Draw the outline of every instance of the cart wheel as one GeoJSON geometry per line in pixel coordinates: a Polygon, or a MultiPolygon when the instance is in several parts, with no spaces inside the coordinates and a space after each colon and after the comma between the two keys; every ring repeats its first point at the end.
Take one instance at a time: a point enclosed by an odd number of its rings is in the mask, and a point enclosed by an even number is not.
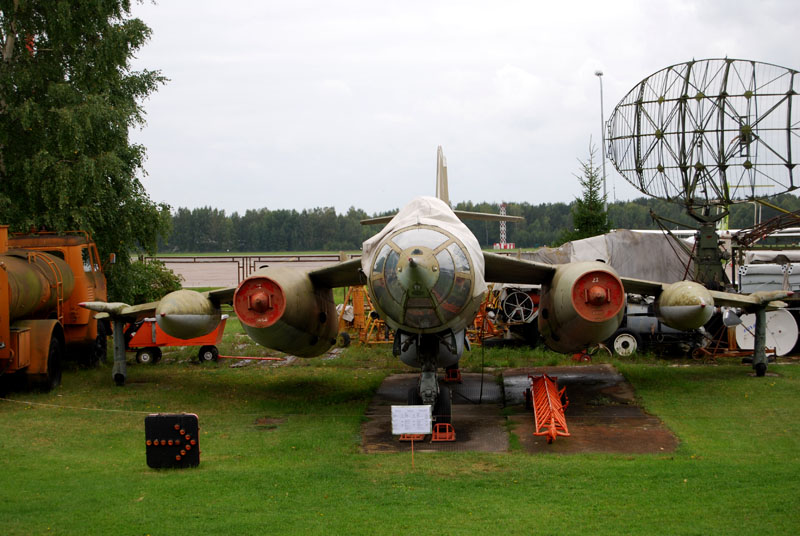
{"type": "Polygon", "coordinates": [[[612,345],[616,354],[623,357],[627,357],[633,355],[641,346],[641,340],[638,335],[628,330],[619,330],[611,337],[612,345]]]}
{"type": "Polygon", "coordinates": [[[198,353],[198,359],[200,363],[203,363],[212,361],[216,362],[219,356],[219,352],[216,346],[211,345],[207,345],[201,347],[198,353]]]}
{"type": "Polygon", "coordinates": [[[341,348],[344,348],[349,346],[351,342],[351,338],[348,332],[340,332],[337,337],[336,341],[336,345],[341,348]]]}
{"type": "Polygon", "coordinates": [[[148,364],[154,364],[158,363],[161,359],[162,351],[157,347],[146,347],[148,348],[143,348],[137,351],[136,355],[136,359],[137,363],[148,364]]]}

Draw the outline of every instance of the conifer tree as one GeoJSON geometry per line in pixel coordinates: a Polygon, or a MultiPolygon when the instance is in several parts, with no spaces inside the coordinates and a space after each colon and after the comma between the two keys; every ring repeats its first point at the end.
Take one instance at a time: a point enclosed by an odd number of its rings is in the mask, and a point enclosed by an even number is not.
{"type": "Polygon", "coordinates": [[[583,196],[575,200],[571,210],[573,229],[564,233],[562,240],[565,242],[599,235],[609,232],[611,227],[607,212],[604,208],[605,199],[602,193],[602,179],[599,168],[594,165],[596,149],[590,145],[588,161],[579,161],[582,175],[576,175],[583,189],[583,196]]]}

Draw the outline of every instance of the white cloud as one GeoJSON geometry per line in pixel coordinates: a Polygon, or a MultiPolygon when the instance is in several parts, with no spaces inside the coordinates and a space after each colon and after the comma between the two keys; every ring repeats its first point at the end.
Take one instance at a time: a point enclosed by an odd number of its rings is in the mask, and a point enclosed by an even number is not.
{"type": "MultiPolygon", "coordinates": [[[[792,2],[685,1],[656,3],[621,0],[543,3],[520,0],[495,3],[415,0],[378,2],[359,0],[331,3],[310,0],[218,3],[207,0],[172,0],[158,4],[136,4],[133,12],[153,28],[153,40],[139,53],[138,67],[161,69],[172,81],[147,101],[148,127],[132,136],[148,147],[148,177],[143,181],[153,199],[177,206],[215,205],[230,212],[265,206],[298,208],[335,205],[339,211],[353,205],[372,211],[395,208],[415,195],[432,192],[436,146],[443,143],[450,167],[452,200],[569,201],[579,193],[576,158],[585,158],[590,137],[599,145],[600,133],[598,67],[604,71],[605,116],[639,80],[673,63],[728,55],[800,68],[800,54],[794,43],[800,15],[792,2]]],[[[626,198],[638,194],[608,164],[611,190],[626,198]]]]}
{"type": "Polygon", "coordinates": [[[322,81],[320,85],[323,93],[339,96],[350,96],[354,93],[346,81],[335,79],[327,79],[322,81]]]}

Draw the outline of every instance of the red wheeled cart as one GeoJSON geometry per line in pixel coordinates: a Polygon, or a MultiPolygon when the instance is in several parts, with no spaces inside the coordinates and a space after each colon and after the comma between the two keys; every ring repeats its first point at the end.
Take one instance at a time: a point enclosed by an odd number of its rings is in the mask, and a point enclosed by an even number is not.
{"type": "Polygon", "coordinates": [[[228,315],[223,315],[221,321],[215,330],[206,335],[190,339],[181,339],[173,337],[164,332],[158,325],[155,318],[148,318],[139,323],[126,325],[126,336],[129,340],[127,346],[130,351],[136,350],[136,359],[138,363],[157,363],[162,357],[161,347],[168,346],[200,346],[198,357],[199,362],[216,361],[220,355],[217,347],[222,339],[228,315]]]}

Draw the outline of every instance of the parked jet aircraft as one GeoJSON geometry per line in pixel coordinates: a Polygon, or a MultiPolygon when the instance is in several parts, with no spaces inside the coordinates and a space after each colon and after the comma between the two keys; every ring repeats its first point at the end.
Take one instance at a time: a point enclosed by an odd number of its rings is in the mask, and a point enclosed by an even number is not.
{"type": "MultiPolygon", "coordinates": [[[[405,363],[421,370],[418,386],[409,392],[409,403],[432,404],[439,419],[449,423],[450,395],[437,381],[437,369],[457,365],[466,344],[466,329],[472,322],[487,292],[487,282],[543,285],[538,320],[540,333],[549,347],[560,352],[573,352],[608,338],[617,329],[623,317],[626,291],[656,296],[656,311],[664,323],[678,329],[695,329],[707,323],[716,304],[760,311],[785,305],[771,300],[783,298],[788,293],[736,294],[712,291],[689,280],[668,284],[620,277],[611,267],[599,261],[550,265],[482,252],[477,239],[458,218],[515,219],[505,216],[453,212],[448,203],[446,163],[440,147],[438,152],[437,197],[417,197],[397,213],[380,232],[364,242],[362,257],[320,269],[273,266],[263,267],[236,287],[200,293],[185,289],[169,294],[158,302],[135,306],[119,303],[90,302],[83,305],[119,323],[154,314],[163,331],[180,338],[190,338],[211,332],[221,320],[220,304],[230,302],[249,336],[261,345],[302,357],[320,356],[335,343],[338,325],[331,288],[365,284],[377,312],[395,332],[393,353],[405,363]]],[[[125,382],[125,362],[122,329],[115,329],[115,380],[125,382]]],[[[763,355],[754,359],[757,373],[763,376],[767,362],[763,355]]]]}

